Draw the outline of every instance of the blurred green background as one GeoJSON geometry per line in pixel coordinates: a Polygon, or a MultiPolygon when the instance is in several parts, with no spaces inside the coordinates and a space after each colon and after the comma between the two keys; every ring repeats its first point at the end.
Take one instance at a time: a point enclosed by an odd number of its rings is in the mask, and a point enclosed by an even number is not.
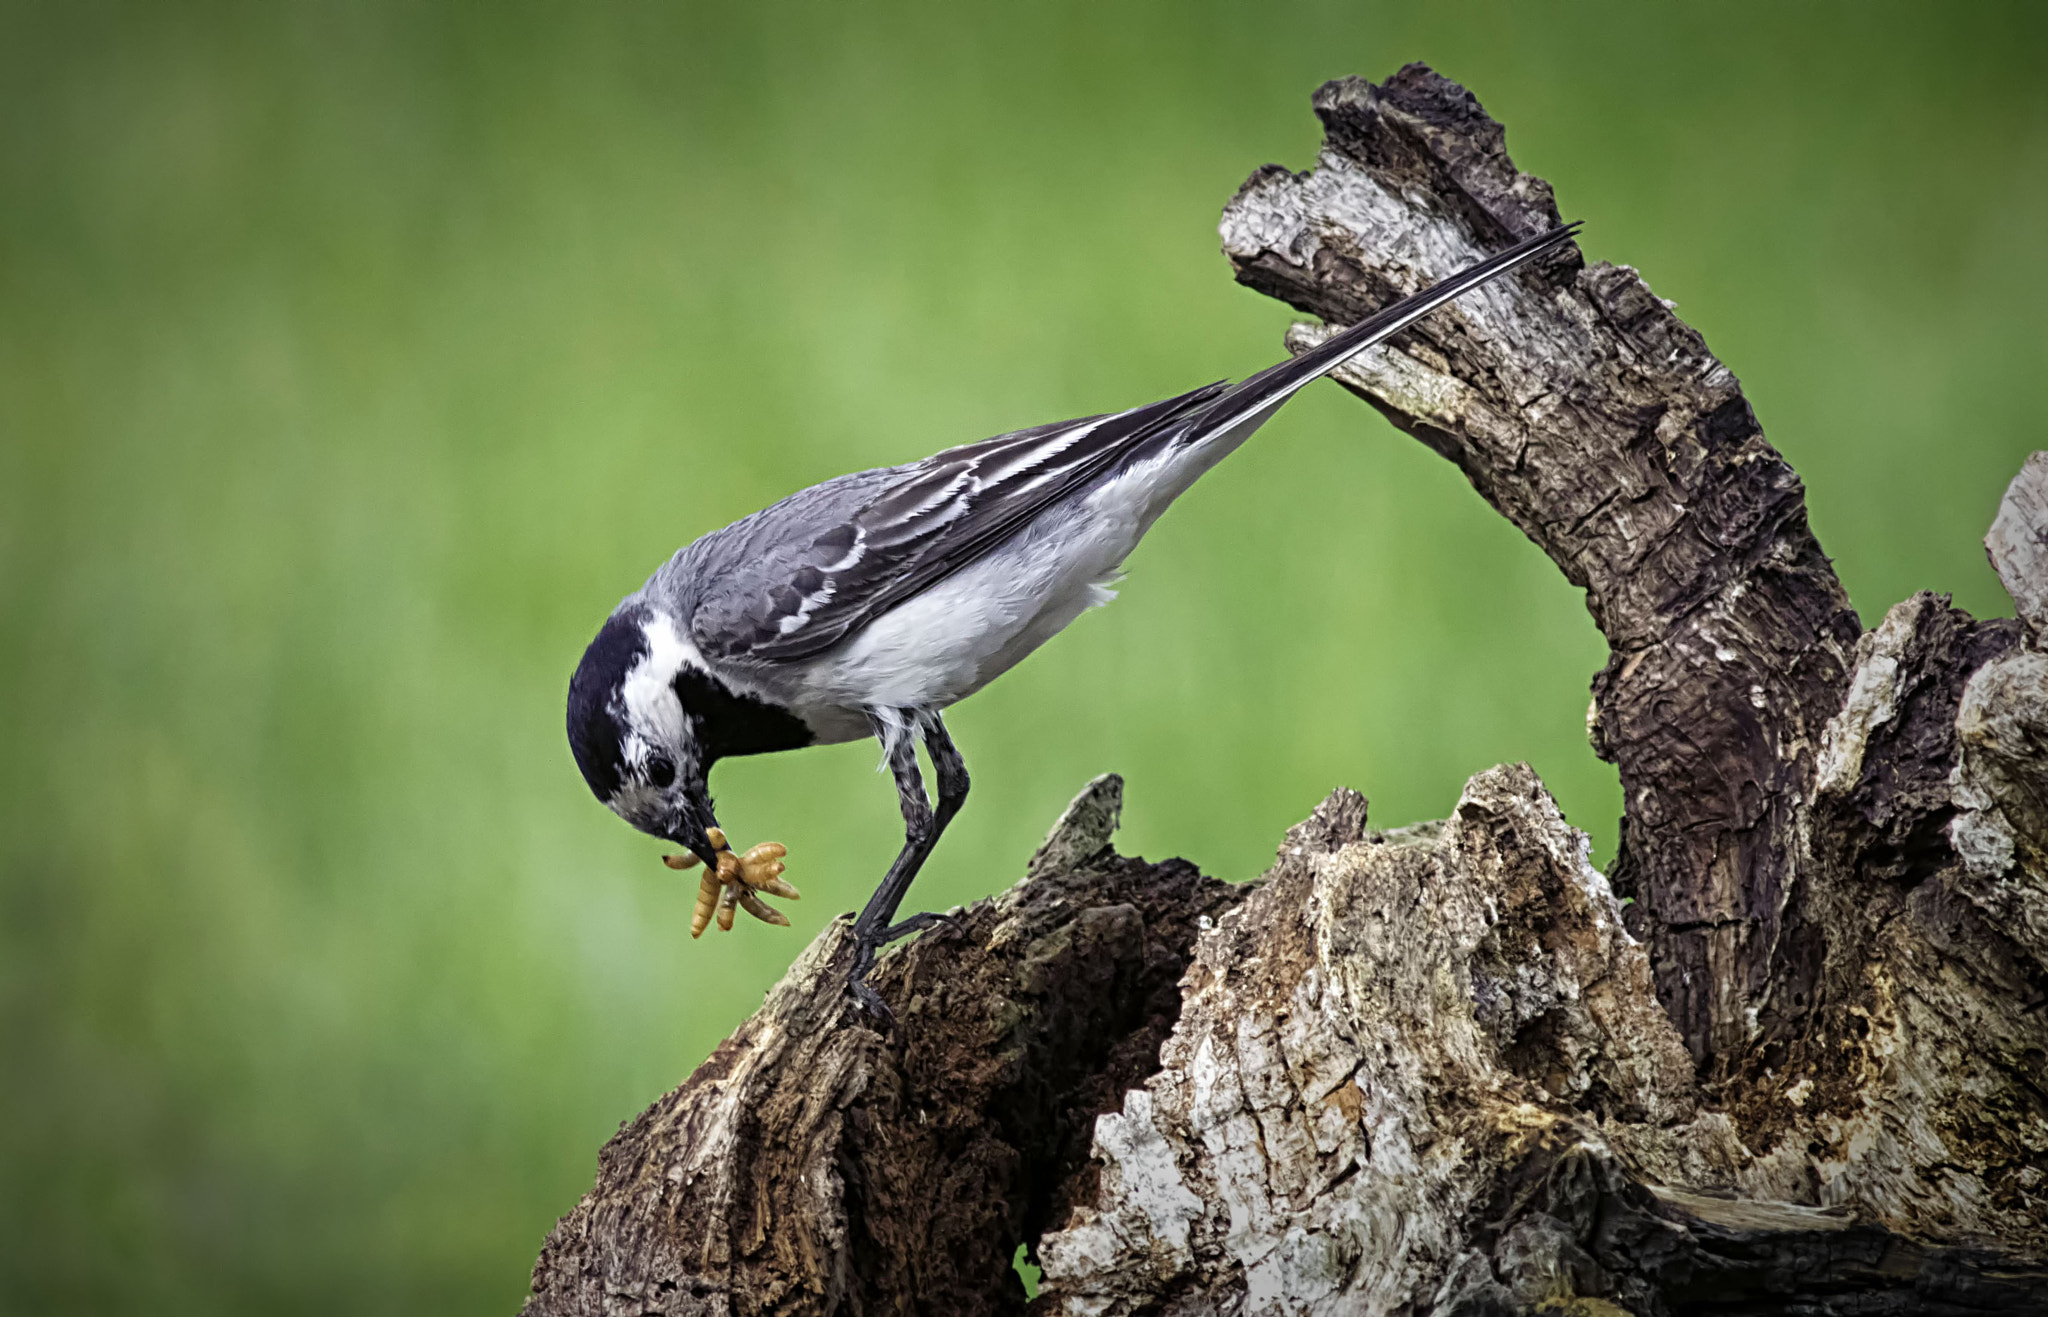
{"type": "MultiPolygon", "coordinates": [[[[1480,95],[1522,166],[1552,179],[1591,256],[1637,265],[1743,379],[1770,436],[1807,479],[1814,522],[1868,623],[1916,588],[1947,590],[1978,614],[2009,612],[1978,543],[2006,482],[2041,436],[2048,197],[2048,28],[2040,5],[1034,4],[195,5],[0,4],[0,1084],[0,1308],[10,1313],[507,1313],[544,1232],[590,1182],[600,1141],[699,1062],[830,916],[861,901],[896,845],[896,811],[869,744],[725,765],[714,783],[734,836],[791,845],[796,928],[687,939],[692,884],[587,796],[560,732],[566,677],[604,613],[679,543],[809,482],[1043,420],[1124,406],[1271,362],[1289,313],[1233,284],[1214,235],[1219,207],[1255,165],[1313,161],[1315,85],[1424,58],[1480,95]]],[[[1602,647],[1573,590],[1444,464],[1333,387],[1319,386],[1183,502],[1134,558],[1124,594],[952,717],[977,793],[911,902],[938,909],[1005,886],[1069,795],[1100,770],[1129,775],[1124,849],[1246,878],[1329,787],[1358,786],[1384,824],[1445,813],[1466,775],[1502,760],[1530,759],[1607,856],[1619,802],[1612,772],[1585,749],[1582,716],[1602,647]]]]}

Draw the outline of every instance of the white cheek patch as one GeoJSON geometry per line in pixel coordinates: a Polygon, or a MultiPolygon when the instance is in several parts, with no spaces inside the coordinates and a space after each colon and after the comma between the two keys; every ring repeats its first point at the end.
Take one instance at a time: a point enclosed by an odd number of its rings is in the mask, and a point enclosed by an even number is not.
{"type": "Polygon", "coordinates": [[[661,793],[651,788],[633,784],[629,782],[606,802],[613,812],[636,826],[651,822],[663,813],[661,793]]]}
{"type": "Polygon", "coordinates": [[[625,764],[626,774],[619,787],[605,803],[615,813],[630,823],[645,830],[653,830],[668,812],[665,791],[638,779],[641,768],[658,748],[639,733],[629,733],[621,742],[621,754],[625,764]]]}
{"type": "Polygon", "coordinates": [[[621,758],[628,775],[618,794],[621,799],[630,800],[642,795],[653,795],[652,789],[637,782],[637,777],[650,757],[655,753],[655,746],[645,737],[637,733],[630,733],[621,741],[621,758]]]}
{"type": "Polygon", "coordinates": [[[648,653],[638,661],[620,686],[625,713],[630,726],[644,739],[655,744],[679,745],[685,733],[683,708],[672,686],[676,676],[686,664],[695,659],[701,665],[694,646],[682,637],[668,618],[657,615],[642,622],[642,629],[648,643],[648,653]]]}

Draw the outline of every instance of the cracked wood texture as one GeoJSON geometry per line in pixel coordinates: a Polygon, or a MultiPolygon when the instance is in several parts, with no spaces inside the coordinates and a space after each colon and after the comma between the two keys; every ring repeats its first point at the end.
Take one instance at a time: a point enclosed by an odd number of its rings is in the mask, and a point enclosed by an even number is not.
{"type": "MultiPolygon", "coordinates": [[[[1612,882],[1649,951],[1658,995],[1698,1067],[1758,1152],[1788,1152],[1798,1129],[1823,1196],[1872,1203],[1901,1225],[1965,1235],[2044,1215],[2048,979],[2029,919],[2040,870],[2007,864],[2042,813],[2018,802],[2039,784],[2038,668],[2015,621],[1978,622],[1928,594],[1899,605],[1865,636],[1807,523],[1799,480],[1764,438],[1732,374],[1632,269],[1560,256],[1547,270],[1489,286],[1340,373],[1338,380],[1454,463],[1579,586],[1610,647],[1588,720],[1596,752],[1618,765],[1626,804],[1612,882]],[[1956,812],[1997,780],[2005,790],[1998,818],[1956,812]],[[1881,1169],[1936,1166],[1953,1161],[1987,1183],[1881,1169]],[[1873,1082],[1914,1102],[1872,1105],[1873,1082]]],[[[1560,221],[1550,185],[1514,169],[1502,132],[1466,90],[1417,65],[1378,86],[1354,79],[1328,84],[1314,98],[1327,135],[1316,169],[1301,176],[1270,166],[1254,174],[1224,212],[1223,243],[1242,282],[1339,321],[1442,275],[1478,252],[1560,221]]],[[[2023,613],[2041,598],[2042,464],[2037,458],[2014,483],[1988,546],[2023,613]]]]}
{"type": "MultiPolygon", "coordinates": [[[[1540,271],[1464,298],[1337,376],[1401,427],[1458,465],[1487,501],[1526,533],[1585,594],[1612,656],[1594,684],[1595,750],[1618,765],[1627,805],[1614,884],[1635,900],[1630,923],[1648,936],[1660,990],[1696,1060],[1723,1063],[1740,1053],[1765,994],[1799,857],[1800,803],[1810,791],[1820,730],[1842,702],[1860,625],[1807,523],[1800,480],[1764,437],[1735,377],[1631,268],[1583,263],[1568,250],[1540,271]]],[[[1514,169],[1501,130],[1462,88],[1414,65],[1379,87],[1356,79],[1325,85],[1314,101],[1327,135],[1316,170],[1301,176],[1271,165],[1253,175],[1224,213],[1222,240],[1241,282],[1339,325],[1561,218],[1549,184],[1514,169]]]]}
{"type": "Polygon", "coordinates": [[[602,1150],[597,1186],[550,1234],[535,1268],[529,1314],[960,1312],[1017,1311],[1025,1295],[1012,1256],[1093,1180],[1087,1156],[1094,1118],[1150,1073],[1179,1008],[1178,983],[1197,933],[1244,894],[1175,860],[1157,866],[1118,858],[1107,847],[1120,808],[1121,780],[1100,778],[1072,804],[1020,885],[961,914],[957,928],[926,936],[884,959],[872,980],[899,1015],[886,1037],[872,1029],[845,995],[849,923],[839,920],[807,950],[763,1004],[686,1082],[622,1129],[602,1150]]]}
{"type": "MultiPolygon", "coordinates": [[[[1362,798],[1340,791],[1289,837],[1268,880],[1200,941],[1159,1071],[1097,1124],[1098,1192],[1038,1245],[1047,1310],[1075,1314],[1909,1313],[2048,1312],[2041,1218],[2007,1220],[1999,1249],[1975,1233],[1901,1230],[1816,1180],[1803,1143],[1759,1155],[1699,1082],[1677,1031],[1656,998],[1646,950],[1625,931],[1617,898],[1532,772],[1520,764],[1473,777],[1446,823],[1369,833],[1362,798]]],[[[1872,1092],[1894,1105],[1914,1095],[1872,1092]]]]}
{"type": "MultiPolygon", "coordinates": [[[[1028,1305],[1009,1260],[1024,1243],[1044,1269],[1037,1314],[2048,1313],[2048,455],[2035,454],[2011,485],[1986,547],[2021,616],[1981,622],[1923,593],[1864,634],[1806,522],[1799,480],[1766,442],[1733,377],[1634,272],[1566,252],[1462,300],[1345,369],[1339,381],[1449,459],[1581,587],[1613,653],[1595,682],[1588,732],[1624,782],[1623,852],[1604,876],[1526,765],[1475,775],[1445,821],[1374,832],[1362,797],[1340,790],[1288,835],[1263,881],[1236,888],[1111,850],[1120,783],[1101,778],[1076,800],[1016,886],[886,958],[877,982],[902,1018],[885,1037],[851,1012],[843,995],[844,924],[827,931],[707,1064],[605,1146],[596,1184],[544,1244],[528,1313],[1018,1313],[1028,1305]]],[[[1259,170],[1224,212],[1224,247],[1243,281],[1339,324],[1560,218],[1548,184],[1514,170],[1500,129],[1462,88],[1414,65],[1380,85],[1345,79],[1316,93],[1327,139],[1314,171],[1259,170]]]]}

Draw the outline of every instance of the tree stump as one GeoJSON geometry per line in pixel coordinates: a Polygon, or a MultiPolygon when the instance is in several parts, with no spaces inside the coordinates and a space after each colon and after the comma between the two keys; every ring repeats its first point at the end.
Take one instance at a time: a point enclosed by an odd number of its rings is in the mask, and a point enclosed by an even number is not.
{"type": "MultiPolygon", "coordinates": [[[[1807,523],[1800,481],[1763,435],[1734,377],[1635,273],[1565,251],[1451,305],[1338,373],[1339,381],[1460,469],[1580,587],[1611,651],[1587,718],[1594,751],[1618,765],[1626,802],[1620,856],[1605,876],[1526,765],[1473,776],[1446,821],[1374,832],[1362,796],[1339,791],[1288,834],[1264,879],[1238,888],[1110,849],[1121,782],[1101,778],[1078,797],[1018,884],[886,959],[876,980],[901,1017],[884,1036],[844,998],[845,923],[830,928],[706,1065],[607,1144],[595,1187],[547,1239],[528,1314],[1022,1312],[1028,1301],[1011,1259],[1024,1244],[1044,1269],[1033,1310],[1048,1313],[2048,1313],[2048,454],[2035,454],[2014,482],[1986,544],[2021,617],[1982,623],[1923,593],[1864,632],[1807,523]]],[[[1241,281],[1338,325],[1561,219],[1548,184],[1514,169],[1499,127],[1464,89],[1413,65],[1381,85],[1343,79],[1315,94],[1327,139],[1314,171],[1258,170],[1223,213],[1223,244],[1241,281]]],[[[1296,325],[1296,349],[1327,331],[1296,325]]]]}

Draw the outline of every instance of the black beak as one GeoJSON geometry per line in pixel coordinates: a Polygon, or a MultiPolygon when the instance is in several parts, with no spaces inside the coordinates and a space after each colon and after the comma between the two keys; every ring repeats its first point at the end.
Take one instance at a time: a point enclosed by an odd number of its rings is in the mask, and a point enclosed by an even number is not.
{"type": "Polygon", "coordinates": [[[686,848],[712,870],[717,869],[717,851],[712,845],[707,834],[708,829],[716,825],[708,797],[692,792],[684,797],[681,813],[667,835],[667,839],[686,848]]]}
{"type": "Polygon", "coordinates": [[[703,830],[686,823],[669,831],[665,839],[686,848],[714,872],[717,867],[717,853],[703,830]]]}

